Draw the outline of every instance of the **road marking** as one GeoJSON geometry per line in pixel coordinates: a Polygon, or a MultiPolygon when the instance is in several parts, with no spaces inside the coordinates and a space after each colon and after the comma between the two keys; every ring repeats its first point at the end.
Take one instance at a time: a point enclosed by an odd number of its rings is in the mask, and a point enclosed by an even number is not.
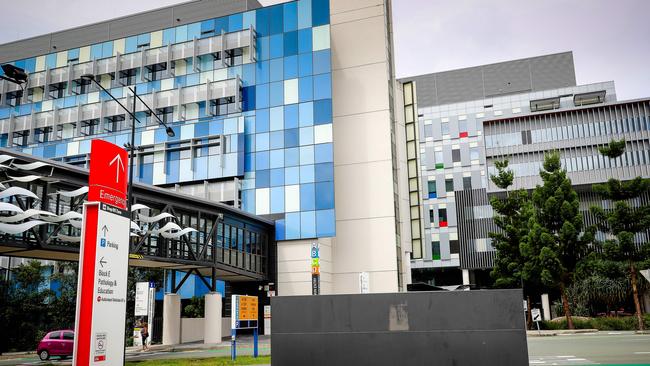
{"type": "Polygon", "coordinates": [[[642,351],[638,352],[634,352],[634,354],[650,354],[650,352],[646,351],[642,351]]]}
{"type": "Polygon", "coordinates": [[[606,334],[611,335],[620,335],[624,333],[620,332],[609,332],[606,334]]]}
{"type": "Polygon", "coordinates": [[[556,356],[554,357],[561,358],[574,358],[577,356],[569,355],[562,355],[560,356],[556,356]]]}
{"type": "Polygon", "coordinates": [[[567,359],[567,361],[586,361],[586,359],[584,358],[569,358],[571,359],[567,359]]]}

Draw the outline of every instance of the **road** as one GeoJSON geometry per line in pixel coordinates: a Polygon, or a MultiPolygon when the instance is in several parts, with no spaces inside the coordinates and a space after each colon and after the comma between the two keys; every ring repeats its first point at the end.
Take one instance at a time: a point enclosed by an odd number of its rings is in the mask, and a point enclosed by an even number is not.
{"type": "Polygon", "coordinates": [[[631,332],[604,332],[599,333],[568,335],[561,335],[549,337],[528,337],[528,348],[530,365],[576,365],[609,364],[650,365],[650,335],[638,335],[631,332]]]}
{"type": "MultiPolygon", "coordinates": [[[[528,344],[530,366],[549,365],[581,365],[606,364],[650,365],[650,335],[638,335],[631,332],[601,332],[592,334],[562,335],[547,337],[528,337],[528,344]]],[[[203,358],[223,356],[229,356],[229,348],[222,348],[214,350],[190,350],[173,352],[163,351],[156,351],[141,353],[127,353],[127,360],[194,358],[203,358]]],[[[0,360],[0,366],[17,365],[44,365],[34,355],[18,360],[0,360]]],[[[267,344],[260,344],[260,354],[267,354],[270,350],[267,344]]],[[[247,345],[242,345],[241,354],[250,354],[251,350],[247,345]]],[[[69,364],[69,360],[64,362],[55,361],[54,364],[69,364]]]]}

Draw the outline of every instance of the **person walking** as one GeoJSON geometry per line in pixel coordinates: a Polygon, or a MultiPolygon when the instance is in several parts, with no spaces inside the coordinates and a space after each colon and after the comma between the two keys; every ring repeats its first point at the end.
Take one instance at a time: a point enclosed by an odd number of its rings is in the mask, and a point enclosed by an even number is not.
{"type": "Polygon", "coordinates": [[[144,351],[148,350],[147,343],[147,342],[149,335],[148,328],[148,324],[145,322],[143,322],[141,326],[141,330],[140,330],[142,342],[143,350],[144,351]]]}

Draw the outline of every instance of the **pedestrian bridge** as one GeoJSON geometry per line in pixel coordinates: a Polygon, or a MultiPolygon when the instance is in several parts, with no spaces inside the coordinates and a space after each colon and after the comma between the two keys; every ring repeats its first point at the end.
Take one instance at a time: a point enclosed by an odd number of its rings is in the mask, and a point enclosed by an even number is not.
{"type": "MultiPolygon", "coordinates": [[[[221,203],[209,201],[157,187],[135,183],[133,187],[133,198],[129,265],[179,270],[204,276],[211,276],[213,280],[207,287],[213,288],[217,278],[226,281],[267,281],[272,278],[271,269],[275,247],[273,222],[221,203]]],[[[78,261],[82,222],[82,207],[88,192],[88,171],[72,165],[37,158],[8,149],[0,149],[0,255],[40,259],[78,261]]]]}

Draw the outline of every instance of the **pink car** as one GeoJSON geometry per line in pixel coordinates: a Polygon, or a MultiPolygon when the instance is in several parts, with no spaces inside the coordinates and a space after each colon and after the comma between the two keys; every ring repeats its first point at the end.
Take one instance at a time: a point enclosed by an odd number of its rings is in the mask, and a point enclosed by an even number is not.
{"type": "Polygon", "coordinates": [[[70,330],[58,330],[56,331],[52,331],[46,334],[44,338],[39,343],[37,349],[37,354],[41,360],[46,360],[50,358],[50,356],[60,356],[63,358],[73,355],[74,339],[74,331],[70,330]]]}

